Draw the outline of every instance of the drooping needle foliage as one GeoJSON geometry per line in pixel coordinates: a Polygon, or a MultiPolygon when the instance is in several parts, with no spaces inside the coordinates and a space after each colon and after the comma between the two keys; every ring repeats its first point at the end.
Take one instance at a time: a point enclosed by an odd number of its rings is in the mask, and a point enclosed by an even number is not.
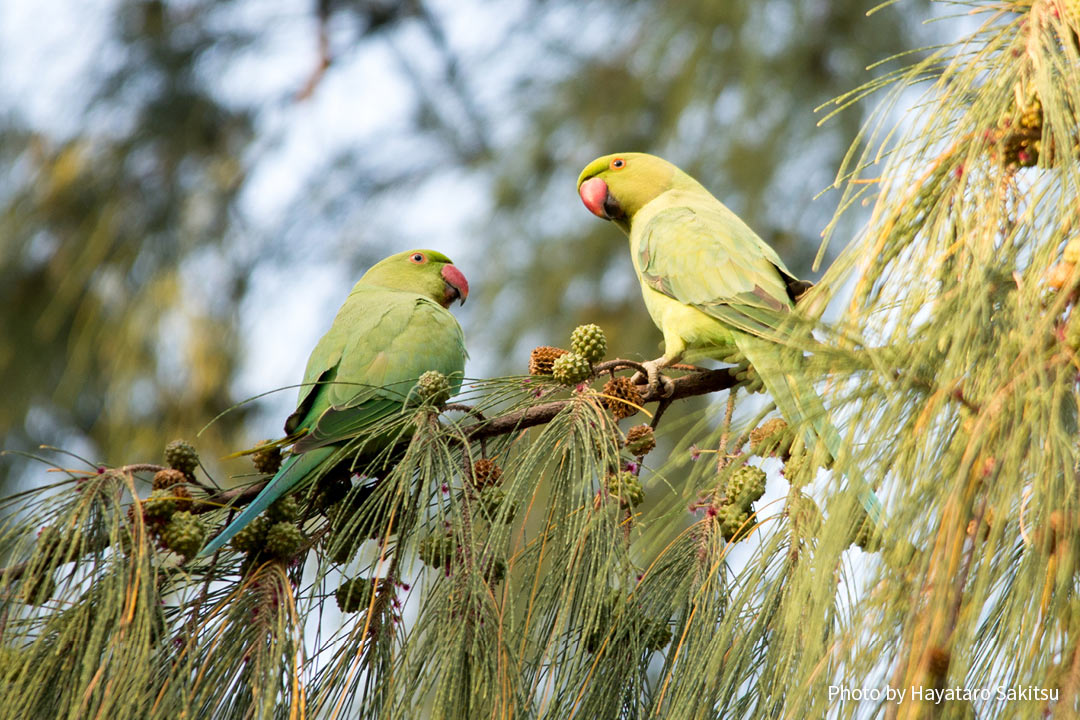
{"type": "Polygon", "coordinates": [[[590,327],[576,333],[569,352],[549,346],[534,350],[529,376],[466,382],[459,397],[408,406],[366,432],[386,437],[408,424],[412,439],[278,502],[216,554],[198,559],[196,552],[270,477],[281,457],[272,445],[259,451],[251,481],[225,492],[207,479],[186,445],[172,445],[164,466],[56,468],[60,481],[0,503],[0,717],[417,718],[1070,717],[1080,709],[1080,498],[1077,480],[1080,258],[1080,7],[1062,0],[956,3],[969,36],[895,61],[897,68],[835,102],[837,109],[879,92],[883,98],[840,172],[841,212],[858,201],[872,206],[871,220],[826,271],[817,296],[837,299],[838,316],[817,325],[804,362],[850,450],[841,462],[856,465],[885,505],[881,523],[864,518],[857,494],[819,448],[802,447],[801,432],[769,418],[753,368],[706,372],[676,366],[670,399],[630,380],[634,362],[604,361],[603,334],[590,327]],[[859,703],[834,691],[838,688],[904,688],[904,703],[859,703]],[[939,702],[911,697],[913,690],[971,689],[939,702]],[[721,392],[703,409],[686,413],[686,397],[721,392]]]}

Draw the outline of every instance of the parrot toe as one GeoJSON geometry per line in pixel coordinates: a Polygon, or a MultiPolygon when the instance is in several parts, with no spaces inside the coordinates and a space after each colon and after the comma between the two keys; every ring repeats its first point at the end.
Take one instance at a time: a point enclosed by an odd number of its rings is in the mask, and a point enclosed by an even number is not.
{"type": "Polygon", "coordinates": [[[641,381],[647,379],[648,388],[647,392],[649,396],[656,397],[670,397],[674,391],[674,385],[671,380],[659,372],[661,367],[664,367],[663,359],[641,363],[647,373],[643,376],[641,372],[636,373],[631,379],[635,384],[640,384],[641,381]]]}

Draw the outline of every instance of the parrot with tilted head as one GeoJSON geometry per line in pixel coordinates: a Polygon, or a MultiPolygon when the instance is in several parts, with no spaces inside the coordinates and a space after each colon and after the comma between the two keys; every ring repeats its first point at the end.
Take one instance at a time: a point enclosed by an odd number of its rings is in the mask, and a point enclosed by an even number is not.
{"type": "MultiPolygon", "coordinates": [[[[793,426],[808,421],[808,448],[819,438],[834,458],[842,453],[843,440],[829,419],[821,400],[801,369],[801,352],[789,350],[782,341],[794,331],[785,323],[797,297],[811,285],[794,277],[775,251],[695,179],[662,158],[642,153],[622,153],[603,156],[588,164],[578,178],[578,192],[587,209],[597,216],[612,221],[628,234],[632,259],[649,313],[664,337],[664,356],[645,364],[650,385],[670,394],[670,383],[658,371],[686,357],[729,358],[735,349],[752,365],[780,411],[793,426]]],[[[881,503],[861,476],[853,479],[861,485],[862,503],[875,522],[881,518],[881,503]]]]}
{"type": "MultiPolygon", "coordinates": [[[[462,329],[448,309],[455,300],[465,303],[469,289],[466,279],[445,255],[431,250],[414,250],[390,256],[371,267],[356,283],[326,334],[321,338],[309,358],[296,409],[287,419],[284,430],[294,441],[291,452],[273,478],[243,512],[199,553],[203,557],[216,551],[280,497],[314,479],[344,459],[341,446],[402,409],[421,374],[435,370],[450,379],[452,395],[459,391],[467,356],[462,329]]],[[[395,438],[369,440],[363,447],[364,454],[385,448],[395,438]]]]}

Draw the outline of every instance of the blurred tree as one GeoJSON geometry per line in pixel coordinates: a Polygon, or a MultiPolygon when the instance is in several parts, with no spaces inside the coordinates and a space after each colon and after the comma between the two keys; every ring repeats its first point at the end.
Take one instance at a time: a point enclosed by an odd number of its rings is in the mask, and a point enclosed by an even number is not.
{"type": "Polygon", "coordinates": [[[122,53],[118,66],[101,77],[86,78],[95,88],[76,135],[57,139],[12,117],[0,136],[0,145],[18,180],[5,187],[0,235],[0,320],[5,340],[0,367],[6,385],[0,428],[6,447],[64,440],[75,444],[83,433],[93,442],[94,452],[107,459],[119,453],[157,458],[164,437],[194,431],[230,404],[229,384],[237,366],[236,304],[246,290],[245,268],[230,257],[227,240],[237,233],[229,217],[244,178],[242,155],[253,136],[248,110],[228,107],[210,95],[196,67],[201,54],[244,42],[207,26],[214,2],[172,8],[161,2],[130,2],[117,5],[111,27],[122,53]],[[194,267],[210,275],[213,295],[193,291],[185,276],[194,267]]]}

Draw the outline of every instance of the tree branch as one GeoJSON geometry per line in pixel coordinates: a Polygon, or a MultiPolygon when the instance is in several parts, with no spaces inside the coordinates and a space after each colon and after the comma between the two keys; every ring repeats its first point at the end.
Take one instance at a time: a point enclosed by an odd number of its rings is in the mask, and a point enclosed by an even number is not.
{"type": "MultiPolygon", "coordinates": [[[[572,400],[566,399],[540,404],[486,420],[482,414],[464,405],[448,405],[445,409],[466,412],[478,419],[464,430],[464,436],[471,441],[479,441],[551,422],[572,400]]],[[[727,369],[714,370],[699,370],[687,375],[672,379],[673,391],[669,397],[663,398],[656,392],[652,392],[645,383],[638,386],[642,393],[643,403],[659,401],[663,407],[675,400],[707,394],[731,388],[738,384],[734,371],[727,369]]],[[[211,511],[230,504],[237,508],[252,501],[267,484],[268,480],[213,494],[193,500],[192,512],[198,514],[211,511]]],[[[603,364],[604,368],[633,367],[638,364],[628,361],[614,360],[603,364]]]]}
{"type": "MultiPolygon", "coordinates": [[[[493,418],[485,422],[477,422],[465,428],[465,435],[470,441],[496,436],[547,423],[559,414],[572,400],[560,400],[541,404],[493,418]]],[[[672,380],[673,392],[669,397],[664,398],[641,383],[643,402],[669,401],[715,392],[733,387],[739,382],[733,371],[726,369],[695,372],[672,380]]]]}

